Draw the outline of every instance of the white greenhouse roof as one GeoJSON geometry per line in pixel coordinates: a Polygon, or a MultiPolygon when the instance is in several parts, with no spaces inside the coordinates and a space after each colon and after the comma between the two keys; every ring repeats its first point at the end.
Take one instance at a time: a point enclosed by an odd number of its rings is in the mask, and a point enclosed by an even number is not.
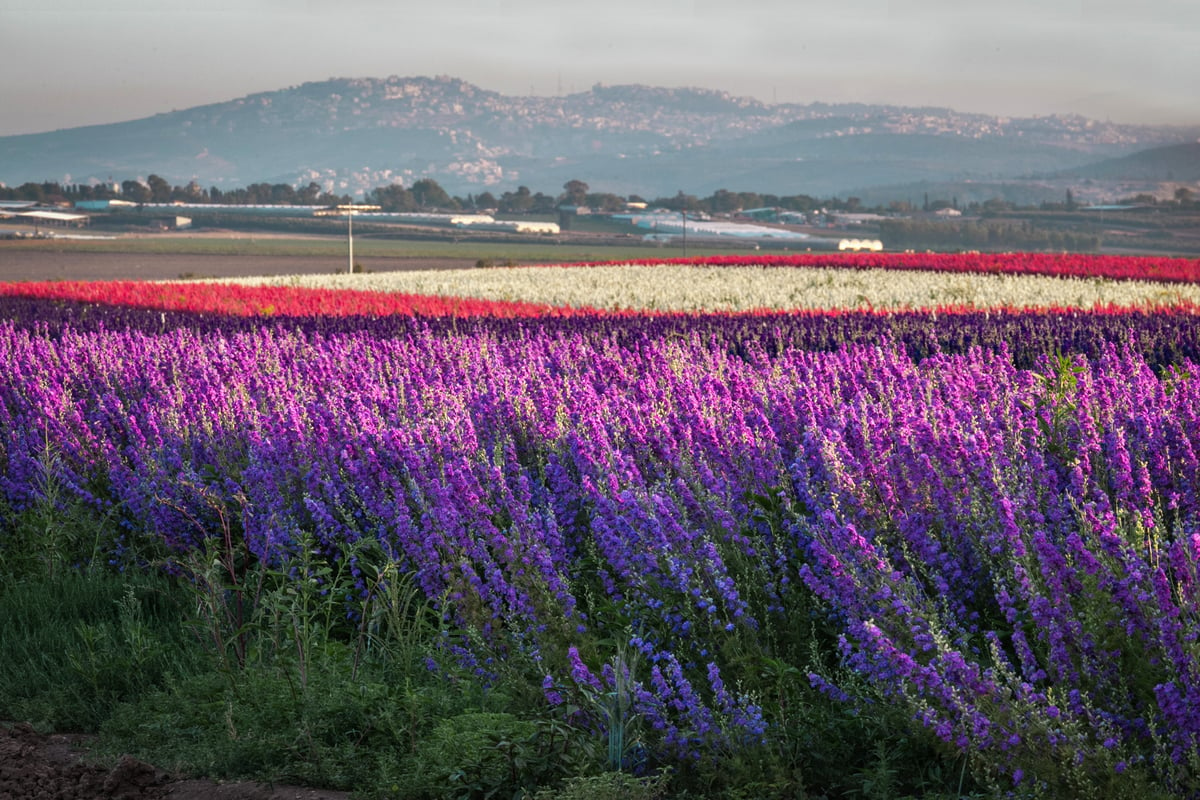
{"type": "Polygon", "coordinates": [[[14,215],[18,217],[60,222],[68,222],[83,221],[89,218],[87,214],[76,214],[60,212],[44,211],[27,211],[14,215]]]}

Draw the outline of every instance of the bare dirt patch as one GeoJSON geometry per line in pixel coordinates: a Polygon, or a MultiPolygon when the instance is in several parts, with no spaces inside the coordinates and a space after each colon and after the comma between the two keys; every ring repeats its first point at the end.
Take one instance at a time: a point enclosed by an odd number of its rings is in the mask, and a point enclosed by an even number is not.
{"type": "Polygon", "coordinates": [[[108,767],[86,760],[82,747],[87,737],[40,734],[27,724],[0,725],[0,800],[171,800],[348,800],[348,793],[251,782],[219,782],[185,779],[170,775],[132,757],[124,757],[114,766],[108,767]]]}

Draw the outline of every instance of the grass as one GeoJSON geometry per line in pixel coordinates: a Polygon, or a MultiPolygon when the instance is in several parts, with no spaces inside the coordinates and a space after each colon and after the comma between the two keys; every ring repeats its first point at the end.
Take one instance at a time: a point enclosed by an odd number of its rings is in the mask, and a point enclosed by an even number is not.
{"type": "Polygon", "coordinates": [[[180,594],[170,580],[155,574],[84,573],[66,571],[58,575],[4,581],[0,590],[0,712],[6,718],[28,721],[39,727],[63,730],[95,730],[120,704],[137,699],[148,686],[158,685],[167,675],[196,669],[204,659],[192,636],[180,623],[187,597],[180,594]]]}

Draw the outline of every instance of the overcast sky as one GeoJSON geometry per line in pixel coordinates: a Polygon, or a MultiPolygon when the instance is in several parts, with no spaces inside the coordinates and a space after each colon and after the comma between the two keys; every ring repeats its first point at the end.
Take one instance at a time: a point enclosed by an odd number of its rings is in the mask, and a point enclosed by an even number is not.
{"type": "Polygon", "coordinates": [[[778,102],[855,101],[938,106],[1015,116],[1069,112],[1126,122],[1200,123],[1200,3],[1196,0],[643,0],[424,0],[420,3],[367,0],[0,0],[0,136],[127,120],[333,77],[451,75],[504,94],[546,94],[586,90],[596,83],[707,87],[778,102]]]}

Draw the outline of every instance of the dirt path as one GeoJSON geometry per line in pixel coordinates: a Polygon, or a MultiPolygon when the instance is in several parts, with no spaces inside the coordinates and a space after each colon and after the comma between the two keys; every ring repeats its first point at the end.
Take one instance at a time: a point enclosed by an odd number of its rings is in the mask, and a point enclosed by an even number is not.
{"type": "Polygon", "coordinates": [[[349,793],[277,785],[271,786],[253,782],[232,782],[224,783],[176,778],[130,757],[122,758],[114,768],[107,768],[84,760],[81,747],[86,737],[40,734],[26,724],[11,725],[0,725],[0,797],[4,800],[40,800],[47,797],[56,800],[348,800],[349,793]]]}

